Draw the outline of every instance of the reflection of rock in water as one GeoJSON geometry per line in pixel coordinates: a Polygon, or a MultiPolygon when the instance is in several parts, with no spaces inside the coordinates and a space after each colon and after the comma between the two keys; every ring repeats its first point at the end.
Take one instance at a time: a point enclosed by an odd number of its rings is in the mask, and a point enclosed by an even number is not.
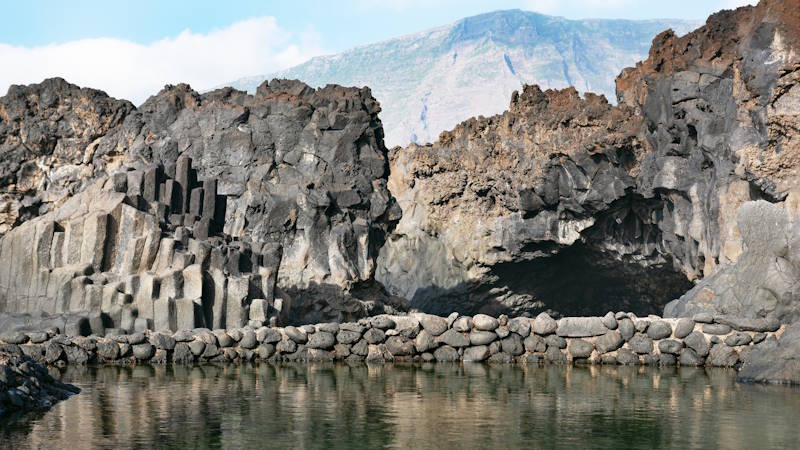
{"type": "Polygon", "coordinates": [[[115,446],[119,441],[141,446],[184,447],[245,446],[298,447],[302,448],[346,446],[414,448],[423,447],[483,447],[499,442],[513,448],[548,442],[577,446],[589,442],[604,448],[623,438],[632,445],[689,447],[711,441],[723,447],[785,446],[795,441],[792,414],[800,405],[800,395],[786,388],[735,385],[731,372],[719,370],[660,370],[632,367],[522,367],[475,364],[406,366],[278,365],[249,366],[68,368],[63,378],[77,381],[85,390],[34,423],[0,432],[5,442],[48,447],[54,443],[79,442],[86,446],[115,446]]]}

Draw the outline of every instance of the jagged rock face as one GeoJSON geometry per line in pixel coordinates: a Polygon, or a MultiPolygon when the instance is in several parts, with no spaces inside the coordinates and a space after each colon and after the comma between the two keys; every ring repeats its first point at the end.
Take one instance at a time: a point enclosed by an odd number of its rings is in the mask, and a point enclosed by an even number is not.
{"type": "Polygon", "coordinates": [[[756,7],[713,15],[704,27],[681,38],[667,31],[656,38],[648,60],[622,73],[617,82],[620,107],[616,108],[589,94],[583,102],[572,91],[546,91],[530,88],[513,97],[510,111],[498,117],[469,120],[431,146],[392,151],[390,186],[405,214],[382,252],[377,276],[392,292],[412,298],[412,305],[434,310],[535,312],[544,308],[568,314],[599,314],[612,309],[630,309],[640,314],[655,312],[719,265],[735,261],[742,251],[742,239],[735,221],[737,207],[750,200],[781,201],[796,184],[798,95],[797,9],[784,3],[767,1],[756,7]]]}
{"type": "MultiPolygon", "coordinates": [[[[154,230],[135,228],[140,235],[184,241],[183,235],[204,242],[209,235],[227,242],[244,242],[239,255],[269,255],[268,269],[280,288],[296,297],[293,321],[347,319],[379,310],[386,295],[372,285],[375,258],[387,232],[400,217],[400,210],[386,188],[388,165],[378,113],[381,109],[368,90],[330,86],[316,91],[299,82],[277,80],[262,85],[255,96],[227,88],[199,96],[186,85],[168,86],[137,109],[92,90],[80,89],[56,78],[35,86],[12,88],[0,105],[0,150],[12,158],[2,187],[7,198],[6,230],[29,220],[28,231],[47,225],[58,228],[74,218],[75,208],[59,209],[70,202],[88,202],[91,198],[72,195],[95,183],[96,189],[116,192],[115,201],[150,216],[142,223],[156,223],[154,230]],[[213,183],[211,202],[213,222],[202,216],[203,191],[213,183]],[[368,303],[352,295],[356,292],[372,292],[368,303]],[[40,143],[34,150],[27,150],[28,142],[40,143]],[[55,210],[56,218],[45,216],[55,210]]],[[[28,312],[36,309],[16,303],[5,312],[28,312]]],[[[143,262],[135,267],[144,274],[156,270],[143,262]]],[[[200,261],[197,254],[186,257],[186,266],[200,261]]],[[[94,213],[115,215],[111,206],[94,213]]],[[[119,242],[131,236],[111,236],[110,241],[119,242]]],[[[93,272],[108,273],[108,267],[95,267],[93,272]]],[[[258,263],[246,270],[258,273],[258,263]]]]}
{"type": "Polygon", "coordinates": [[[50,209],[53,203],[81,189],[91,178],[95,170],[93,152],[97,145],[96,141],[121,124],[134,107],[131,103],[111,98],[101,91],[77,87],[58,79],[49,79],[38,85],[10,87],[6,96],[0,98],[0,234],[4,234],[15,226],[50,209]]]}

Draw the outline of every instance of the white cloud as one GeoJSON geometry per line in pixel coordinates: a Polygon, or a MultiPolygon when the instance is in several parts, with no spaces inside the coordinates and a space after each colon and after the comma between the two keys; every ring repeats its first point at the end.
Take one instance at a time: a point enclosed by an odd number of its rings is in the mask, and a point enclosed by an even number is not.
{"type": "Polygon", "coordinates": [[[116,38],[93,38],[36,47],[23,47],[0,44],[0,60],[4,63],[0,74],[0,94],[5,94],[9,85],[35,83],[49,77],[60,76],[73,83],[104,90],[114,97],[129,99],[138,105],[151,95],[155,94],[166,84],[189,83],[197,90],[206,89],[248,75],[268,73],[295,65],[323,52],[318,35],[311,30],[303,33],[291,33],[279,27],[273,17],[260,17],[237,22],[225,28],[214,30],[206,34],[194,33],[187,29],[176,36],[144,45],[116,38]]]}

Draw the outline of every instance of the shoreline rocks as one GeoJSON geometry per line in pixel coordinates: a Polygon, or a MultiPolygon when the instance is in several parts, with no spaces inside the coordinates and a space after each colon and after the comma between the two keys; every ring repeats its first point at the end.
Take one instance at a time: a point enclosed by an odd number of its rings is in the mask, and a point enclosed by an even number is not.
{"type": "Polygon", "coordinates": [[[688,325],[686,319],[673,319],[650,316],[641,319],[630,313],[607,314],[603,317],[569,317],[556,320],[543,313],[535,318],[480,315],[441,317],[428,314],[415,313],[404,316],[379,315],[354,322],[278,327],[245,327],[213,330],[198,328],[170,333],[148,330],[131,334],[108,333],[104,336],[68,336],[55,329],[45,332],[17,332],[0,334],[0,350],[28,357],[41,363],[60,367],[71,364],[194,364],[227,362],[238,363],[257,361],[337,361],[374,363],[435,361],[442,362],[458,362],[655,365],[660,366],[686,365],[739,368],[748,356],[761,354],[763,349],[771,348],[786,327],[767,324],[754,330],[749,321],[735,329],[738,322],[727,317],[699,316],[688,325]]]}
{"type": "MultiPolygon", "coordinates": [[[[81,391],[77,387],[57,381],[50,375],[45,367],[25,352],[29,348],[13,344],[1,344],[0,349],[0,418],[12,414],[33,411],[46,410],[59,401],[63,400],[81,391]]],[[[41,345],[39,344],[19,344],[23,345],[41,345]]]]}

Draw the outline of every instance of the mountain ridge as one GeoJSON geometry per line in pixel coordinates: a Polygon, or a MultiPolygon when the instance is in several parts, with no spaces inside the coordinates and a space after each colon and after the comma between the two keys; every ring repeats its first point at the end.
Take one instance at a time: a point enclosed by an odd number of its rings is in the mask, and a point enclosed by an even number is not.
{"type": "Polygon", "coordinates": [[[538,84],[544,88],[576,87],[581,93],[590,91],[605,95],[610,102],[615,102],[614,79],[622,69],[645,57],[654,36],[669,27],[681,34],[701,25],[700,21],[657,19],[638,21],[622,19],[596,19],[574,20],[514,9],[496,11],[465,18],[449,24],[358,47],[336,54],[316,57],[300,65],[267,75],[245,77],[228,84],[251,93],[266,78],[296,78],[316,87],[331,84],[369,86],[381,104],[387,146],[432,142],[440,133],[473,116],[496,114],[505,109],[511,92],[521,89],[524,84],[538,84]]]}

